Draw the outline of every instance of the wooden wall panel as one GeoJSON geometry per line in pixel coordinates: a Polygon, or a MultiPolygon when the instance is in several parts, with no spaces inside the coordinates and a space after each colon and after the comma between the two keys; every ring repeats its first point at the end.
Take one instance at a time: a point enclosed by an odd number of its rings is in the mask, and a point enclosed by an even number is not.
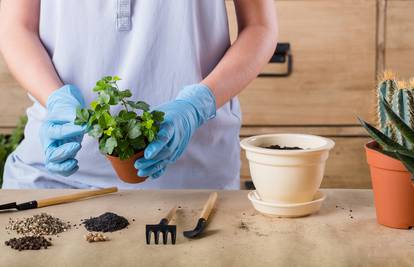
{"type": "Polygon", "coordinates": [[[414,77],[414,1],[388,1],[386,11],[386,15],[385,62],[386,68],[396,71],[402,78],[406,79],[414,77]]]}
{"type": "MultiPolygon", "coordinates": [[[[258,78],[241,94],[240,99],[242,105],[244,125],[341,125],[356,124],[356,114],[368,118],[373,108],[373,100],[370,93],[375,84],[376,54],[376,0],[349,0],[301,1],[281,0],[276,2],[278,11],[280,30],[280,42],[291,42],[294,65],[292,75],[287,78],[258,78]]],[[[227,1],[231,33],[233,41],[236,36],[236,21],[232,1],[227,1]]]]}

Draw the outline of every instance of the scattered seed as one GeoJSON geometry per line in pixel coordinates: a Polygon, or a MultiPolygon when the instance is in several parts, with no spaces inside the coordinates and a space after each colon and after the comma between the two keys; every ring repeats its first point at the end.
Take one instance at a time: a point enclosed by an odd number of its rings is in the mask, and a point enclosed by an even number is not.
{"type": "Polygon", "coordinates": [[[84,235],[85,240],[91,243],[92,242],[98,242],[109,241],[109,238],[101,233],[97,233],[89,232],[88,234],[84,235]]]}
{"type": "Polygon", "coordinates": [[[52,216],[46,213],[40,213],[42,214],[37,214],[30,217],[16,220],[9,218],[8,224],[5,229],[15,231],[19,234],[39,236],[44,235],[55,235],[59,233],[64,232],[71,228],[70,223],[65,223],[60,219],[52,216]]]}

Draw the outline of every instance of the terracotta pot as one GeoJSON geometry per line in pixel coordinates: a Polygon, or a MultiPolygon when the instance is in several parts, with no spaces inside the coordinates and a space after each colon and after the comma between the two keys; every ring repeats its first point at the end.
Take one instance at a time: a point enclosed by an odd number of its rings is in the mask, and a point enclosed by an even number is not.
{"type": "Polygon", "coordinates": [[[138,170],[134,167],[134,163],[137,159],[142,157],[144,155],[144,151],[140,151],[133,156],[128,159],[124,160],[122,160],[118,157],[110,156],[111,155],[106,155],[107,158],[111,163],[113,167],[119,178],[123,181],[127,183],[140,183],[145,181],[147,177],[142,177],[137,175],[138,170]]]}
{"type": "Polygon", "coordinates": [[[366,150],[367,160],[370,168],[377,218],[378,223],[393,228],[407,229],[414,226],[414,184],[411,180],[411,175],[400,161],[383,154],[374,148],[380,148],[376,142],[370,142],[365,146],[366,150]]]}

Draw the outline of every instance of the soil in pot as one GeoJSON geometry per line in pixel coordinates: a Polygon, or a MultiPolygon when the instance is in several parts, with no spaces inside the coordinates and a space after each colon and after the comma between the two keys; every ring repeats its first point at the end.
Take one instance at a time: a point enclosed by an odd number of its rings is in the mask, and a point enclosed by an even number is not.
{"type": "Polygon", "coordinates": [[[275,145],[271,145],[269,146],[263,147],[267,149],[282,150],[304,150],[303,148],[295,146],[293,147],[285,146],[275,145]]]}
{"type": "Polygon", "coordinates": [[[106,156],[111,163],[113,167],[119,178],[123,181],[127,183],[140,183],[145,181],[147,177],[142,177],[137,175],[138,170],[134,167],[134,164],[136,160],[144,156],[144,151],[142,150],[137,153],[133,156],[128,159],[124,160],[122,160],[118,157],[107,155],[106,156]]]}

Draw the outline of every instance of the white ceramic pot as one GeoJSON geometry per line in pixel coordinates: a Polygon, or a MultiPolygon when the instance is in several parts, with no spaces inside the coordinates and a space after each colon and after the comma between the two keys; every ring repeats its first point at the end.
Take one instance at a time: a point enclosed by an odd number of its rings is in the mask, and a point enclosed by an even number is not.
{"type": "Polygon", "coordinates": [[[329,139],[317,136],[301,134],[270,134],[266,135],[255,136],[241,140],[241,147],[246,150],[246,156],[249,162],[249,166],[252,179],[260,198],[264,201],[283,204],[300,203],[311,201],[319,188],[323,178],[325,167],[325,163],[329,155],[329,151],[334,147],[334,142],[329,139]],[[290,147],[299,147],[304,150],[277,150],[264,148],[272,145],[276,145],[290,147]]]}

